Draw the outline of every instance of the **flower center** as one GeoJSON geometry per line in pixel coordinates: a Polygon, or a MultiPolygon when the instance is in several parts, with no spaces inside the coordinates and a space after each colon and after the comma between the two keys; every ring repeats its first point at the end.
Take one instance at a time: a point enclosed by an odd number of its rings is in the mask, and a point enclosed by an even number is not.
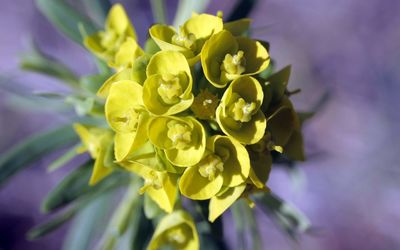
{"type": "Polygon", "coordinates": [[[172,43],[179,46],[184,47],[193,51],[196,50],[196,46],[195,41],[196,43],[196,38],[194,34],[192,33],[188,33],[187,31],[183,30],[185,29],[181,26],[180,25],[179,32],[172,36],[172,43]]]}
{"type": "Polygon", "coordinates": [[[156,171],[152,170],[146,178],[145,178],[143,187],[140,188],[139,193],[142,194],[149,188],[152,187],[157,190],[162,188],[162,181],[159,175],[158,175],[156,171]]]}
{"type": "Polygon", "coordinates": [[[126,132],[135,132],[137,129],[139,123],[139,119],[141,114],[140,111],[134,108],[130,108],[132,109],[129,109],[124,113],[119,116],[115,117],[112,118],[113,122],[118,123],[121,127],[125,128],[123,130],[126,132]]]}
{"type": "Polygon", "coordinates": [[[234,80],[235,79],[240,75],[245,72],[246,60],[244,56],[244,52],[240,50],[235,54],[231,55],[232,54],[226,54],[224,59],[220,67],[221,73],[221,80],[228,81],[234,80]]]}
{"type": "Polygon", "coordinates": [[[187,238],[185,234],[185,233],[181,227],[177,227],[172,229],[167,233],[167,238],[170,243],[174,245],[181,246],[185,245],[186,241],[187,243],[187,238]]]}
{"type": "Polygon", "coordinates": [[[215,177],[218,173],[223,171],[223,162],[220,157],[214,154],[211,154],[207,156],[198,164],[200,165],[198,170],[201,176],[202,176],[209,179],[210,181],[215,179],[215,177]]]}
{"type": "Polygon", "coordinates": [[[217,96],[213,94],[206,89],[205,90],[201,90],[199,94],[195,97],[193,102],[191,108],[197,118],[201,119],[208,119],[213,117],[219,101],[217,96]]]}
{"type": "Polygon", "coordinates": [[[167,134],[168,138],[172,141],[172,145],[177,149],[179,150],[186,149],[190,146],[192,137],[191,128],[187,125],[183,123],[175,121],[171,121],[167,123],[168,130],[167,134]]]}
{"type": "Polygon", "coordinates": [[[250,121],[253,114],[257,111],[256,108],[257,108],[256,103],[252,102],[246,102],[243,98],[239,97],[237,100],[228,107],[228,112],[229,116],[233,118],[234,120],[242,122],[248,122],[250,121]]]}
{"type": "Polygon", "coordinates": [[[179,77],[174,75],[168,74],[167,75],[163,75],[161,80],[160,81],[157,91],[162,100],[167,104],[174,104],[180,101],[180,96],[181,96],[183,92],[179,77]]]}

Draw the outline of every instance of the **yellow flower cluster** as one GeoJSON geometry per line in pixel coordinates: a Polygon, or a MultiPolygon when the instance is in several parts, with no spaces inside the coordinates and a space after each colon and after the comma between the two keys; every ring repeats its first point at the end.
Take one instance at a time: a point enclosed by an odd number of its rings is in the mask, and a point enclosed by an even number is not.
{"type": "Polygon", "coordinates": [[[86,37],[84,43],[91,52],[108,63],[116,71],[98,91],[98,96],[105,99],[105,117],[111,129],[94,128],[77,124],[76,128],[86,148],[97,161],[91,182],[93,184],[110,173],[116,167],[105,160],[105,151],[114,150],[113,163],[142,177],[144,181],[140,192],[145,193],[168,214],[159,224],[148,249],[156,249],[163,244],[171,244],[179,249],[198,249],[198,237],[192,218],[176,204],[179,194],[194,200],[209,200],[209,220],[212,222],[241,197],[248,198],[252,192],[268,192],[266,185],[272,162],[272,150],[297,159],[302,158],[302,140],[300,130],[300,122],[286,94],[286,85],[272,78],[264,79],[258,75],[269,67],[270,59],[268,49],[265,43],[243,36],[249,28],[249,19],[243,19],[225,24],[221,17],[207,14],[195,14],[177,30],[171,26],[156,24],[149,29],[149,43],[156,43],[158,49],[143,49],[138,45],[135,31],[122,6],[117,4],[113,6],[106,21],[105,30],[86,37]]]}

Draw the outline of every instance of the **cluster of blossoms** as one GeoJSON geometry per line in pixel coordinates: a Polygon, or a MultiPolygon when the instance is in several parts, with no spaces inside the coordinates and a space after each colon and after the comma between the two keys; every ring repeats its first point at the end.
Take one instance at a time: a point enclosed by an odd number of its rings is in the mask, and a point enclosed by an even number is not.
{"type": "Polygon", "coordinates": [[[156,249],[165,244],[171,244],[180,249],[198,249],[198,238],[195,225],[189,213],[184,211],[179,199],[181,195],[192,200],[209,200],[209,221],[213,222],[239,198],[245,198],[252,206],[251,195],[255,192],[270,192],[266,185],[274,153],[296,160],[302,160],[302,138],[300,130],[300,121],[289,99],[285,81],[277,74],[271,74],[268,43],[246,37],[251,21],[247,19],[224,23],[221,15],[195,14],[177,30],[170,26],[159,24],[153,25],[149,30],[150,37],[144,49],[139,46],[134,28],[121,5],[114,5],[107,18],[105,30],[85,37],[85,46],[116,71],[98,91],[98,96],[105,100],[104,113],[110,128],[105,128],[76,124],[75,129],[80,136],[85,148],[95,160],[95,164],[90,184],[95,184],[115,170],[122,169],[132,172],[141,177],[144,183],[139,192],[145,194],[167,213],[158,225],[148,249],[156,249]]]}

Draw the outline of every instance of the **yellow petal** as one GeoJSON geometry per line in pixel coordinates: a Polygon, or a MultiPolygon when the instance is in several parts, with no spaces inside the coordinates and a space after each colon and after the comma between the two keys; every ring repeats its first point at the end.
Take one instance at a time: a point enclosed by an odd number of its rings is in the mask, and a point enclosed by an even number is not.
{"type": "Polygon", "coordinates": [[[230,32],[235,36],[238,36],[242,35],[249,30],[251,23],[252,23],[252,19],[248,18],[243,18],[241,19],[225,23],[224,24],[224,29],[229,31],[230,32]]]}
{"type": "Polygon", "coordinates": [[[185,196],[191,199],[196,200],[204,200],[209,199],[217,194],[221,188],[223,184],[223,179],[222,175],[218,174],[214,179],[210,181],[209,179],[204,177],[200,174],[198,166],[194,166],[186,169],[181,178],[179,182],[179,188],[181,193],[185,196]]]}
{"type": "Polygon", "coordinates": [[[241,196],[244,191],[246,187],[246,184],[241,184],[241,185],[234,187],[233,187],[229,189],[221,195],[219,196],[212,197],[209,204],[209,214],[208,221],[213,222],[221,215],[241,196]]]}
{"type": "Polygon", "coordinates": [[[267,50],[260,42],[244,37],[236,37],[239,46],[239,50],[245,51],[244,55],[246,59],[246,70],[244,75],[250,75],[257,74],[264,70],[268,67],[270,60],[269,54],[267,50]]]}
{"type": "Polygon", "coordinates": [[[123,6],[120,4],[114,4],[110,10],[107,17],[106,22],[106,30],[114,30],[120,35],[124,33],[128,34],[128,36],[132,37],[136,40],[137,40],[136,33],[123,6]]]}

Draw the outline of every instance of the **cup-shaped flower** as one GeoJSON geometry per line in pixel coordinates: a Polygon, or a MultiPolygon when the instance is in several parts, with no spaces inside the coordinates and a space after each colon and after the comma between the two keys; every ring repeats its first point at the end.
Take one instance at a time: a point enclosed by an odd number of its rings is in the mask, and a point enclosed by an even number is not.
{"type": "Polygon", "coordinates": [[[148,111],[156,115],[170,115],[179,113],[189,108],[193,101],[194,97],[192,93],[192,78],[189,66],[185,57],[181,53],[173,51],[160,51],[153,56],[148,63],[146,73],[148,78],[146,80],[143,86],[143,102],[148,111]]]}
{"type": "Polygon", "coordinates": [[[199,163],[186,169],[181,178],[179,183],[179,187],[182,194],[194,200],[205,200],[214,197],[224,186],[229,187],[234,187],[239,185],[245,183],[249,175],[250,169],[250,160],[245,147],[234,139],[227,136],[216,135],[209,138],[207,142],[207,150],[205,155],[199,163]]]}
{"type": "Polygon", "coordinates": [[[74,128],[76,132],[79,136],[83,144],[83,148],[79,151],[88,151],[93,159],[95,159],[95,161],[91,177],[89,183],[90,185],[94,185],[105,177],[109,175],[113,170],[113,166],[106,165],[107,162],[106,159],[109,148],[112,144],[113,132],[107,129],[106,129],[89,126],[76,123],[74,124],[74,128]]]}
{"type": "Polygon", "coordinates": [[[195,165],[200,161],[204,153],[206,145],[206,135],[203,127],[194,117],[155,117],[150,120],[148,127],[148,135],[151,142],[157,147],[164,150],[167,159],[173,164],[180,167],[186,167],[195,165]]]}
{"type": "Polygon", "coordinates": [[[116,70],[120,70],[124,68],[131,68],[135,60],[144,54],[144,52],[140,46],[138,44],[136,40],[131,37],[127,37],[126,39],[121,45],[116,52],[113,60],[109,62],[109,66],[115,68],[116,70]]]}
{"type": "Polygon", "coordinates": [[[97,32],[91,35],[84,38],[84,45],[94,54],[100,58],[107,61],[113,60],[116,53],[127,37],[131,37],[135,40],[137,39],[135,31],[122,5],[120,4],[115,4],[110,10],[107,17],[105,25],[105,30],[97,32]]]}
{"type": "Polygon", "coordinates": [[[163,210],[168,213],[172,212],[176,201],[178,188],[177,185],[178,175],[164,171],[157,171],[150,167],[146,165],[141,164],[137,162],[125,162],[121,164],[124,168],[138,175],[144,179],[144,185],[139,189],[140,194],[147,193],[152,200],[163,210]]]}
{"type": "Polygon", "coordinates": [[[109,94],[105,104],[105,112],[108,123],[112,129],[116,132],[115,137],[115,156],[117,161],[122,161],[137,149],[147,141],[147,124],[149,119],[149,115],[143,106],[142,97],[142,86],[135,82],[126,80],[116,82],[111,86],[109,94]]]}
{"type": "Polygon", "coordinates": [[[206,40],[213,34],[220,32],[223,28],[223,20],[219,17],[207,14],[201,14],[199,15],[194,15],[180,27],[178,32],[172,27],[167,25],[157,24],[151,27],[149,31],[150,35],[160,48],[161,50],[178,51],[184,54],[188,60],[190,65],[193,65],[200,60],[200,52],[206,40]]]}
{"type": "Polygon", "coordinates": [[[148,250],[152,250],[163,249],[163,247],[172,247],[172,249],[187,250],[199,250],[199,243],[198,234],[193,220],[189,213],[182,210],[178,210],[166,216],[159,222],[151,240],[147,248],[148,250]]]}
{"type": "Polygon", "coordinates": [[[216,117],[218,123],[225,134],[231,136],[244,144],[253,144],[259,141],[264,136],[266,125],[266,119],[263,113],[260,109],[263,99],[263,93],[261,85],[255,78],[248,76],[243,76],[233,81],[229,87],[226,90],[216,111],[216,117]]]}
{"type": "Polygon", "coordinates": [[[224,30],[210,37],[205,44],[201,52],[201,62],[205,76],[216,88],[224,88],[229,82],[242,76],[250,75],[254,75],[259,73],[268,67],[270,61],[268,51],[260,42],[244,37],[235,37],[228,31],[224,30]]]}

